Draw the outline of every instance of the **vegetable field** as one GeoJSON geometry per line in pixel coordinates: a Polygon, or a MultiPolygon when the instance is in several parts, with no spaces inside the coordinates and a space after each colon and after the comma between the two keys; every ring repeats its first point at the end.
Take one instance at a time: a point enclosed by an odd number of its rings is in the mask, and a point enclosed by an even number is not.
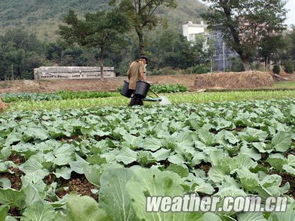
{"type": "Polygon", "coordinates": [[[270,221],[288,221],[295,220],[295,107],[295,99],[283,99],[263,101],[245,101],[222,103],[194,104],[179,104],[163,107],[158,106],[139,108],[117,107],[101,107],[82,109],[28,111],[9,112],[0,114],[0,220],[37,220],[41,221],[60,220],[78,221],[83,220],[170,220],[205,221],[209,220],[270,221]],[[288,196],[289,204],[287,213],[198,213],[146,213],[145,196],[181,196],[188,193],[195,193],[201,196],[260,196],[264,199],[270,196],[288,196]]]}
{"type": "MultiPolygon", "coordinates": [[[[288,90],[286,91],[243,91],[221,92],[195,93],[185,93],[165,94],[173,104],[192,103],[198,103],[221,102],[231,101],[252,100],[279,99],[295,98],[295,90],[288,90]]],[[[43,100],[39,101],[31,100],[27,101],[19,100],[16,102],[9,103],[9,111],[22,110],[35,110],[54,109],[58,108],[63,109],[92,107],[115,106],[120,106],[127,105],[130,100],[121,96],[117,93],[108,93],[113,97],[89,98],[77,98],[81,92],[74,92],[75,96],[70,99],[54,100],[43,100]]],[[[145,101],[145,105],[153,105],[156,103],[146,102],[145,101]]],[[[19,96],[25,96],[24,94],[19,96]]],[[[154,96],[153,94],[148,96],[154,96]]]]}

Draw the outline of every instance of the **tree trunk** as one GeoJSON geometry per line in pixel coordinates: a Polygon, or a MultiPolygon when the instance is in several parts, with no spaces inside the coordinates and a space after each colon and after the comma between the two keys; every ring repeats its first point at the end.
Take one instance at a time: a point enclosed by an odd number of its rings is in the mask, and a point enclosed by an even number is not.
{"type": "Polygon", "coordinates": [[[139,54],[140,56],[145,55],[144,46],[144,37],[142,28],[138,27],[136,29],[137,36],[138,34],[139,46],[139,54]]]}
{"type": "Polygon", "coordinates": [[[249,61],[247,59],[245,60],[243,59],[242,61],[245,71],[250,71],[251,70],[251,66],[249,61]]]}
{"type": "Polygon", "coordinates": [[[101,80],[104,80],[104,60],[103,53],[104,51],[101,47],[101,51],[99,60],[101,75],[101,80]]]}

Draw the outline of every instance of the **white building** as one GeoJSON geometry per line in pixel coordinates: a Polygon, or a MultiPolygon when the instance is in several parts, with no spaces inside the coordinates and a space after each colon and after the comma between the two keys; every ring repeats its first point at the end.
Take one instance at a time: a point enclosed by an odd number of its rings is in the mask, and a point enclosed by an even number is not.
{"type": "Polygon", "coordinates": [[[205,51],[209,49],[209,39],[212,44],[213,44],[214,50],[214,54],[212,58],[211,66],[212,66],[214,62],[214,67],[211,67],[211,69],[219,71],[224,71],[231,66],[231,60],[229,60],[233,57],[237,57],[237,54],[234,52],[229,48],[228,48],[223,39],[222,33],[218,30],[218,27],[210,31],[208,31],[208,27],[203,21],[199,24],[194,24],[193,22],[189,21],[188,23],[183,25],[183,35],[188,39],[186,40],[190,41],[193,46],[196,41],[198,36],[203,36],[203,51],[205,51]]]}
{"type": "Polygon", "coordinates": [[[191,21],[187,22],[189,23],[183,25],[183,36],[185,36],[186,37],[188,41],[195,42],[196,40],[197,35],[203,34],[207,34],[207,24],[206,26],[202,20],[200,24],[195,24],[191,21]]]}

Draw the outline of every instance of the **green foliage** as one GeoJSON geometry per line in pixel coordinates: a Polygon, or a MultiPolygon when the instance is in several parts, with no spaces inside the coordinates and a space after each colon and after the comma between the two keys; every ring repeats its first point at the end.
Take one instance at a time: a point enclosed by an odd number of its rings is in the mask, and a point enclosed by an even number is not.
{"type": "Polygon", "coordinates": [[[200,64],[186,70],[187,71],[188,71],[193,74],[200,74],[209,73],[211,71],[211,67],[207,64],[200,64]]]}
{"type": "MultiPolygon", "coordinates": [[[[257,100],[276,99],[280,99],[295,98],[295,90],[286,90],[284,91],[280,90],[278,91],[247,91],[225,92],[196,93],[182,93],[168,94],[167,97],[173,104],[194,103],[222,102],[226,101],[257,100]]],[[[25,110],[42,110],[49,109],[47,110],[56,109],[67,109],[80,108],[93,107],[116,106],[124,106],[128,104],[129,100],[126,98],[117,94],[113,97],[103,98],[81,99],[44,101],[30,101],[16,102],[9,105],[9,109],[6,111],[25,110]]],[[[146,102],[145,104],[148,106],[153,105],[157,105],[157,103],[152,103],[146,102]]]]}
{"type": "Polygon", "coordinates": [[[229,71],[236,72],[241,72],[245,70],[242,62],[240,58],[236,57],[232,58],[230,62],[231,62],[231,67],[229,71]]]}
{"type": "MultiPolygon", "coordinates": [[[[74,11],[70,10],[68,14],[64,19],[64,22],[68,25],[60,25],[60,32],[61,37],[71,44],[77,43],[81,46],[85,46],[89,48],[94,48],[99,49],[99,60],[101,69],[101,73],[103,73],[103,69],[105,56],[105,53],[112,48],[113,45],[120,45],[124,41],[123,34],[127,32],[129,28],[129,24],[127,19],[125,15],[118,10],[114,9],[107,11],[99,11],[95,13],[88,13],[85,15],[83,20],[78,18],[78,16],[74,11]]],[[[101,76],[103,79],[103,74],[101,76]]]]}
{"type": "Polygon", "coordinates": [[[283,62],[284,71],[287,73],[293,73],[295,69],[294,61],[290,60],[287,60],[283,62]]]}
{"type": "MultiPolygon", "coordinates": [[[[61,24],[61,18],[70,10],[76,11],[79,15],[83,15],[89,12],[93,12],[110,8],[109,5],[109,0],[86,0],[81,5],[81,0],[55,1],[51,1],[49,5],[39,0],[24,0],[21,2],[5,0],[0,1],[1,15],[0,25],[2,33],[8,31],[9,29],[18,28],[35,33],[40,39],[48,41],[56,40],[57,36],[58,25],[61,24]]],[[[165,19],[173,26],[179,26],[190,19],[194,18],[194,21],[198,20],[200,14],[204,8],[203,4],[201,2],[194,0],[186,0],[185,2],[181,0],[177,0],[178,8],[173,10],[161,8],[155,13],[165,15],[165,19]],[[188,9],[187,5],[191,5],[188,9]]]]}
{"type": "Polygon", "coordinates": [[[153,85],[151,86],[151,90],[152,90],[157,93],[170,93],[187,92],[188,90],[189,89],[185,86],[180,84],[165,84],[161,85],[153,85]]]}
{"type": "MultiPolygon", "coordinates": [[[[157,93],[170,93],[187,92],[188,90],[189,89],[185,86],[180,84],[160,84],[156,85],[152,85],[150,89],[157,93]]],[[[121,86],[117,88],[117,90],[119,93],[122,89],[122,86],[121,86]]]]}
{"type": "MultiPolygon", "coordinates": [[[[127,107],[103,107],[62,110],[22,111],[0,114],[0,169],[2,173],[13,174],[12,168],[16,167],[21,171],[20,176],[22,185],[20,190],[14,190],[1,179],[0,184],[0,218],[7,217],[9,208],[16,208],[21,212],[19,219],[24,220],[60,221],[81,220],[186,220],[190,221],[215,220],[220,220],[224,213],[217,212],[213,215],[199,212],[191,213],[173,212],[146,213],[146,196],[183,196],[190,193],[201,195],[225,197],[250,196],[270,197],[291,196],[289,191],[292,187],[284,178],[292,179],[295,175],[295,157],[291,154],[294,148],[295,116],[295,99],[277,99],[279,100],[229,102],[201,104],[185,104],[160,107],[133,108],[127,107]],[[80,189],[75,184],[78,178],[84,179],[83,184],[89,186],[88,182],[96,184],[91,187],[91,196],[99,197],[98,201],[88,196],[78,196],[71,193],[80,189]],[[21,157],[19,164],[12,162],[10,156],[21,157]],[[66,193],[64,197],[60,198],[60,193],[66,193]],[[48,176],[52,179],[49,183],[48,176]]],[[[227,219],[254,220],[258,217],[267,216],[280,220],[294,220],[293,203],[290,199],[287,213],[261,213],[252,215],[247,213],[227,213],[227,219]]]]}
{"type": "Polygon", "coordinates": [[[97,98],[102,98],[118,96],[120,95],[110,92],[92,91],[59,91],[61,92],[56,92],[56,95],[60,96],[63,100],[74,99],[80,99],[97,98]]]}
{"type": "Polygon", "coordinates": [[[10,93],[8,94],[1,94],[0,96],[3,102],[8,103],[22,101],[45,101],[55,100],[59,100],[63,99],[59,96],[55,94],[36,93],[10,93]]]}
{"type": "Polygon", "coordinates": [[[250,67],[250,62],[254,60],[258,52],[257,49],[261,48],[264,55],[270,56],[271,52],[279,49],[279,46],[275,44],[268,45],[273,39],[270,34],[274,32],[281,33],[285,28],[284,21],[286,18],[285,2],[280,0],[271,1],[265,0],[252,2],[252,0],[230,1],[206,0],[206,2],[210,3],[209,10],[204,13],[203,16],[207,21],[209,25],[209,28],[214,28],[222,32],[224,39],[231,48],[237,52],[241,59],[247,71],[250,67]]]}
{"type": "Polygon", "coordinates": [[[9,79],[33,79],[33,69],[40,66],[45,63],[44,50],[44,45],[38,40],[34,34],[29,34],[19,29],[15,29],[9,31],[2,36],[0,36],[0,80],[9,79]]]}
{"type": "Polygon", "coordinates": [[[50,93],[20,93],[12,94],[14,93],[5,94],[1,94],[0,96],[3,102],[8,103],[23,101],[43,101],[62,100],[80,99],[97,98],[101,98],[119,96],[118,94],[109,92],[104,92],[88,91],[82,92],[84,91],[78,92],[80,91],[58,91],[60,92],[50,93]]]}
{"type": "Polygon", "coordinates": [[[273,66],[273,73],[278,74],[280,74],[281,70],[280,65],[276,64],[273,66]]]}
{"type": "Polygon", "coordinates": [[[146,29],[152,30],[154,28],[158,25],[160,21],[160,17],[156,13],[157,9],[161,6],[170,7],[176,7],[175,0],[111,0],[109,4],[114,5],[121,11],[124,12],[129,19],[132,26],[137,34],[139,43],[138,47],[139,55],[145,55],[145,41],[144,43],[146,29]]]}
{"type": "Polygon", "coordinates": [[[206,40],[202,37],[199,37],[194,44],[190,42],[180,33],[173,29],[170,28],[166,30],[159,32],[159,36],[157,35],[154,37],[150,45],[146,47],[146,50],[152,59],[151,64],[151,69],[159,69],[167,66],[173,68],[182,69],[186,69],[190,67],[201,65],[207,65],[209,60],[210,54],[210,50],[203,50],[203,42],[206,40]]]}

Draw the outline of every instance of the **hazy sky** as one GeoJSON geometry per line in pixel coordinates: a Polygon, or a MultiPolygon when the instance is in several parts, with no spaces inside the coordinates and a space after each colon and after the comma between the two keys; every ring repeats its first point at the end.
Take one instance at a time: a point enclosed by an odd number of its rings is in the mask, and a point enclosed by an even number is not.
{"type": "Polygon", "coordinates": [[[288,11],[286,23],[289,25],[291,24],[295,24],[295,0],[288,0],[286,7],[289,11],[288,11]]]}

